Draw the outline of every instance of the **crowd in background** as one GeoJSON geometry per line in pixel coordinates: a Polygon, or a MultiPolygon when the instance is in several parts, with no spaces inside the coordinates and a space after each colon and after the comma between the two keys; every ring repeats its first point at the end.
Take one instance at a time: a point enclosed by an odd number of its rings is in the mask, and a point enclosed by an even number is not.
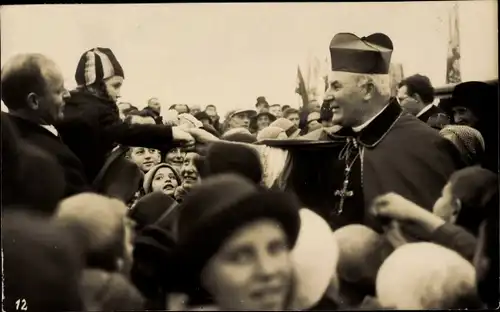
{"type": "Polygon", "coordinates": [[[75,74],[79,87],[68,92],[56,63],[40,54],[17,55],[2,68],[2,100],[10,111],[2,114],[2,235],[5,293],[4,310],[53,311],[179,310],[241,310],[422,309],[465,309],[496,308],[498,304],[498,142],[498,136],[487,108],[480,106],[489,89],[481,83],[466,83],[456,88],[450,107],[435,106],[434,90],[428,78],[421,75],[410,76],[401,82],[391,101],[399,103],[404,114],[413,115],[452,142],[466,167],[452,174],[432,209],[423,208],[399,195],[391,193],[377,198],[370,207],[371,214],[419,229],[422,240],[410,242],[396,230],[380,233],[365,225],[353,224],[334,229],[312,209],[307,209],[293,194],[264,187],[263,176],[273,168],[254,147],[266,140],[295,140],[319,130],[334,127],[332,109],[325,103],[310,101],[298,110],[285,104],[271,104],[261,95],[249,108],[229,111],[222,121],[216,105],[196,105],[174,104],[164,113],[157,97],[149,99],[144,110],[118,99],[125,74],[110,49],[97,48],[83,53],[75,74]],[[84,66],[89,58],[98,60],[93,71],[84,66]]]}

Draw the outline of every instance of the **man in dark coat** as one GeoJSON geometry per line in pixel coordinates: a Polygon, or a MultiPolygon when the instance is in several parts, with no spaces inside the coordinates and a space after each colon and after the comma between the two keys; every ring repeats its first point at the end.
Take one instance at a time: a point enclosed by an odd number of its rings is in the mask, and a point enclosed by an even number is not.
{"type": "Polygon", "coordinates": [[[154,97],[150,99],[149,98],[147,105],[148,106],[143,109],[143,111],[148,113],[151,117],[153,117],[157,125],[158,124],[163,124],[163,117],[159,114],[161,114],[161,104],[158,99],[159,98],[154,97]]]}
{"type": "Polygon", "coordinates": [[[382,230],[382,223],[365,212],[375,197],[393,191],[428,209],[432,208],[451,174],[463,166],[454,147],[434,130],[410,115],[403,115],[401,107],[395,102],[390,100],[389,78],[388,73],[393,46],[391,39],[383,34],[374,34],[361,38],[349,33],[340,33],[333,37],[330,46],[332,65],[329,79],[330,84],[325,96],[325,105],[333,112],[332,122],[336,125],[328,130],[320,129],[303,138],[317,142],[269,142],[268,144],[288,150],[290,156],[275,180],[282,181],[282,187],[296,191],[306,205],[311,207],[328,220],[334,229],[352,223],[365,224],[378,231],[382,230]]]}
{"type": "Polygon", "coordinates": [[[110,49],[104,48],[94,48],[83,54],[77,67],[75,77],[79,87],[71,93],[71,97],[64,108],[64,119],[58,122],[56,126],[64,141],[83,163],[88,181],[93,181],[103,166],[107,156],[117,143],[121,145],[147,147],[167,151],[174,146],[174,140],[180,144],[185,145],[193,142],[193,137],[178,128],[164,125],[130,124],[123,122],[119,117],[116,101],[120,96],[120,91],[124,78],[123,69],[110,49]]]}
{"type": "Polygon", "coordinates": [[[22,54],[14,57],[6,63],[2,70],[1,79],[2,99],[9,109],[9,113],[2,113],[2,120],[7,120],[16,128],[20,138],[33,145],[55,158],[64,172],[65,186],[63,198],[89,190],[89,185],[81,162],[78,158],[62,141],[57,130],[53,125],[62,117],[62,110],[69,94],[65,88],[62,74],[54,62],[41,54],[22,54]]]}
{"type": "Polygon", "coordinates": [[[406,78],[399,84],[398,95],[398,100],[403,109],[410,114],[415,116],[423,122],[428,123],[430,118],[436,115],[441,114],[445,115],[444,111],[433,103],[434,99],[434,89],[428,77],[418,74],[406,78]]]}

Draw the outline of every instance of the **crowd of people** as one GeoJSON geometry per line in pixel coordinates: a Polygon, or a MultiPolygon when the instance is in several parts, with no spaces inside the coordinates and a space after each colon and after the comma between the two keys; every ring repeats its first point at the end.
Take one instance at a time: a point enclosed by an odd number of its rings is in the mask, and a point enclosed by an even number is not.
{"type": "Polygon", "coordinates": [[[143,110],[120,100],[120,89],[125,80],[124,70],[111,49],[98,47],[84,52],[76,66],[77,89],[68,91],[56,62],[41,54],[18,54],[4,64],[1,74],[2,100],[10,111],[2,113],[2,234],[5,311],[286,310],[429,309],[497,309],[499,300],[498,223],[499,202],[498,179],[498,122],[491,112],[498,108],[496,88],[478,81],[458,84],[447,107],[437,105],[431,80],[420,74],[408,77],[399,84],[397,94],[392,94],[388,71],[394,45],[388,36],[379,33],[360,38],[347,32],[334,35],[329,47],[332,66],[323,102],[313,100],[296,109],[288,105],[271,104],[261,95],[252,108],[231,110],[221,119],[216,106],[174,104],[164,113],[159,98],[151,97],[143,110]]]}

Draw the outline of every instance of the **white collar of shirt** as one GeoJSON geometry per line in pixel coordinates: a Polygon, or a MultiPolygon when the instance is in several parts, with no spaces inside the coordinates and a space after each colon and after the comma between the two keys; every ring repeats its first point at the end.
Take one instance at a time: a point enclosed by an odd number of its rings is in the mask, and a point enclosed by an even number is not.
{"type": "Polygon", "coordinates": [[[433,105],[434,107],[434,103],[430,103],[432,104],[429,104],[420,111],[416,116],[417,117],[419,117],[429,110],[433,105]]]}
{"type": "Polygon", "coordinates": [[[377,114],[361,125],[356,127],[354,127],[352,128],[354,132],[359,132],[363,130],[365,128],[375,119],[387,108],[389,104],[387,104],[384,108],[380,110],[377,114]]]}
{"type": "Polygon", "coordinates": [[[59,136],[57,129],[52,125],[39,125],[44,128],[50,132],[57,137],[59,136]]]}

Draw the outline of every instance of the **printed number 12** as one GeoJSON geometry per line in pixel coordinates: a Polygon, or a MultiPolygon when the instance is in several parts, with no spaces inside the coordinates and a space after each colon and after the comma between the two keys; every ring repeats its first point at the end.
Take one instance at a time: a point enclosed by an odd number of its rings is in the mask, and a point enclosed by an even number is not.
{"type": "Polygon", "coordinates": [[[25,299],[18,299],[16,302],[16,310],[28,311],[27,310],[27,304],[25,299]]]}

